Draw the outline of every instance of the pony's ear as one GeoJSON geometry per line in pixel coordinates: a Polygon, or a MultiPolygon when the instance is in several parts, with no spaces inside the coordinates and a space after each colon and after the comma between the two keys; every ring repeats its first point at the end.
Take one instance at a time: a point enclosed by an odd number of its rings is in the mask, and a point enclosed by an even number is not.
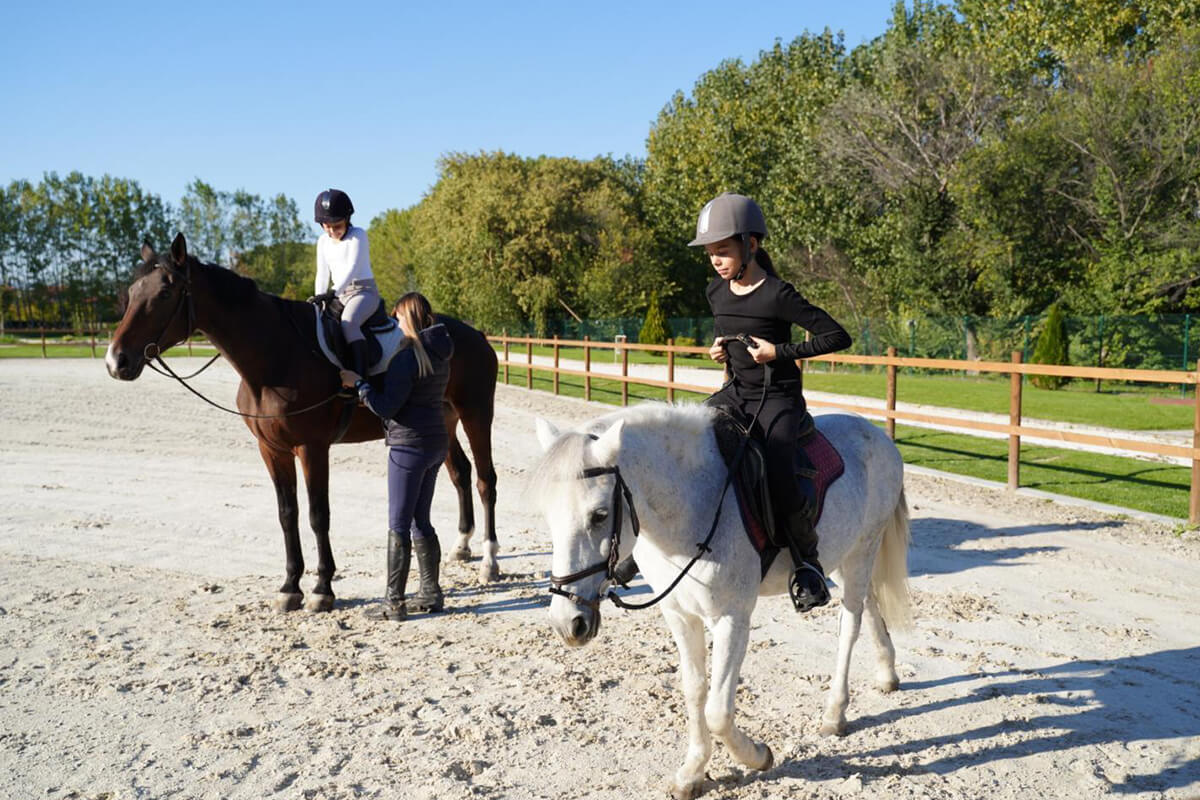
{"type": "Polygon", "coordinates": [[[608,465],[616,462],[621,442],[621,437],[624,425],[624,420],[619,420],[606,431],[598,437],[592,447],[600,464],[608,465]]]}
{"type": "Polygon", "coordinates": [[[179,233],[172,242],[170,252],[173,262],[178,266],[183,266],[187,258],[187,249],[185,237],[182,233],[179,233]]]}
{"type": "Polygon", "coordinates": [[[542,417],[536,417],[536,429],[538,440],[544,451],[548,451],[552,444],[556,441],[560,434],[559,430],[551,423],[542,417]]]}
{"type": "Polygon", "coordinates": [[[153,247],[148,240],[143,240],[140,253],[143,262],[152,262],[157,258],[157,254],[153,247]]]}

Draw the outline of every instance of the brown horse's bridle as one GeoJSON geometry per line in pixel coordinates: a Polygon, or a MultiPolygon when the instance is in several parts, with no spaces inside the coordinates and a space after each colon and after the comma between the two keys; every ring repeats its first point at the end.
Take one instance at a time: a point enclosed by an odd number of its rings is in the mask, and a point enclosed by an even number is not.
{"type": "Polygon", "coordinates": [[[161,261],[155,266],[184,281],[176,307],[166,321],[159,335],[152,341],[146,344],[142,354],[148,363],[157,358],[161,363],[161,353],[163,349],[160,341],[176,318],[186,301],[187,305],[187,326],[184,339],[191,335],[195,322],[194,304],[191,291],[190,280],[190,262],[184,271],[161,261]]]}

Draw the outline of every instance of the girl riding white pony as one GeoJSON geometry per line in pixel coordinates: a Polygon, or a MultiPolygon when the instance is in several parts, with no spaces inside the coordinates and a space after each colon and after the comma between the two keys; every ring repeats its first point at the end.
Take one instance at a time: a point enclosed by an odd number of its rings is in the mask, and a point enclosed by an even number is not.
{"type": "MultiPolygon", "coordinates": [[[[774,764],[770,747],[750,739],[734,725],[734,701],[741,665],[747,649],[751,615],[760,594],[785,593],[793,566],[785,548],[762,579],[760,559],[745,531],[732,491],[725,491],[727,471],[713,432],[713,408],[648,404],[615,412],[592,423],[586,432],[560,433],[547,422],[538,419],[538,437],[546,453],[529,483],[545,513],[553,544],[551,624],[568,645],[580,646],[593,639],[599,628],[601,603],[610,587],[616,562],[632,554],[656,597],[666,592],[659,604],[681,655],[681,674],[688,714],[688,751],[671,787],[675,798],[692,798],[701,791],[715,735],[743,765],[762,770],[774,764]],[[712,633],[712,680],[705,677],[705,627],[712,633]]],[[[853,414],[818,415],[817,427],[840,452],[846,471],[829,489],[818,526],[820,560],[836,577],[843,591],[837,664],[820,728],[823,735],[845,733],[849,661],[865,609],[878,652],[875,683],[885,693],[898,687],[894,650],[887,626],[908,621],[907,565],[908,515],[903,489],[903,464],[893,442],[879,429],[853,414]]]]}

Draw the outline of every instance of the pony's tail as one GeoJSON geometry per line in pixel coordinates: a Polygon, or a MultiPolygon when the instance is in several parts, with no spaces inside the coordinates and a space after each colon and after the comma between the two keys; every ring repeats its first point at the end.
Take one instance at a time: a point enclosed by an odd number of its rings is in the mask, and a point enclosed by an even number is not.
{"type": "Polygon", "coordinates": [[[902,629],[910,627],[912,621],[910,599],[907,581],[908,575],[907,557],[910,540],[909,516],[905,493],[902,488],[895,508],[890,519],[885,524],[883,536],[871,578],[871,586],[882,616],[889,628],[902,629]]]}

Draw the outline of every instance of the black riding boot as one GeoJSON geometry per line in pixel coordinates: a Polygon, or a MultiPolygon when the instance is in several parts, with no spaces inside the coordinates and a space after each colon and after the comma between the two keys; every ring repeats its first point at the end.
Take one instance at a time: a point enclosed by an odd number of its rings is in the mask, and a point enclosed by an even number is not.
{"type": "Polygon", "coordinates": [[[401,534],[395,531],[388,531],[386,597],[381,605],[369,607],[366,613],[370,618],[391,621],[403,621],[407,615],[405,592],[411,561],[411,549],[409,543],[402,538],[401,534]]]}
{"type": "Polygon", "coordinates": [[[350,363],[349,368],[358,374],[363,378],[368,378],[367,371],[369,367],[368,360],[368,345],[366,339],[363,339],[346,343],[350,363]]]}
{"type": "Polygon", "coordinates": [[[439,584],[439,578],[441,551],[439,540],[435,535],[412,539],[412,543],[418,566],[420,585],[419,591],[412,597],[414,607],[420,611],[439,612],[444,609],[444,597],[439,584]]]}
{"type": "Polygon", "coordinates": [[[803,613],[815,607],[826,605],[830,599],[823,569],[817,557],[817,537],[809,515],[805,513],[790,513],[784,521],[786,527],[789,551],[792,557],[794,568],[788,582],[789,594],[796,611],[803,613]]]}

